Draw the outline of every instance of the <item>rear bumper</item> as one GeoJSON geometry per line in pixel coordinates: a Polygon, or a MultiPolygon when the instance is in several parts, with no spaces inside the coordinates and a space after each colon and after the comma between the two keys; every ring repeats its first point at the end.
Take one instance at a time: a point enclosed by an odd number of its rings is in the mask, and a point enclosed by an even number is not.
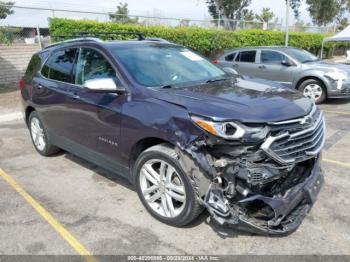
{"type": "Polygon", "coordinates": [[[232,226],[238,229],[258,234],[269,235],[287,235],[295,231],[299,226],[313,205],[324,182],[324,177],[320,165],[320,160],[316,160],[313,166],[308,170],[309,174],[307,178],[301,183],[289,189],[285,195],[280,197],[269,197],[261,195],[254,195],[246,198],[238,202],[235,206],[242,207],[249,202],[260,201],[270,207],[275,212],[275,217],[270,220],[261,220],[251,217],[244,212],[244,208],[234,208],[231,204],[227,213],[218,212],[211,206],[207,204],[207,208],[217,222],[223,225],[232,226]]]}

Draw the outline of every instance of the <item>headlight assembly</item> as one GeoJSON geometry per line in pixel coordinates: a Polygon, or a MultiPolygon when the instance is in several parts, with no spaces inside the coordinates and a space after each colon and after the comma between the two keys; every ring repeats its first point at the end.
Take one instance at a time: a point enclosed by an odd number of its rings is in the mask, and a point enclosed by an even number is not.
{"type": "Polygon", "coordinates": [[[229,140],[243,140],[247,142],[253,142],[261,140],[266,137],[269,130],[268,126],[250,127],[238,122],[229,121],[227,122],[218,122],[210,120],[197,116],[191,116],[192,121],[197,125],[212,135],[220,137],[229,140]]]}

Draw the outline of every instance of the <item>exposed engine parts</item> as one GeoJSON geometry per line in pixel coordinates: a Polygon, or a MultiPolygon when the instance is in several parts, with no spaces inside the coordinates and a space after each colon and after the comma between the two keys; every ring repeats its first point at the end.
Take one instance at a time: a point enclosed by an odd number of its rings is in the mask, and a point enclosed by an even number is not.
{"type": "Polygon", "coordinates": [[[201,169],[205,171],[211,181],[206,192],[201,192],[201,202],[208,210],[214,220],[223,225],[225,224],[232,225],[239,229],[264,234],[286,234],[295,230],[300,224],[312,206],[324,180],[319,164],[320,158],[320,151],[324,142],[324,126],[322,114],[314,111],[309,114],[311,119],[306,126],[295,120],[281,123],[273,123],[270,134],[266,140],[252,143],[236,141],[228,141],[214,137],[204,137],[195,141],[187,151],[198,164],[201,169]],[[268,150],[265,143],[272,137],[278,137],[273,142],[269,141],[269,148],[273,148],[273,152],[268,150]],[[273,143],[277,140],[278,146],[273,143]],[[296,161],[287,161],[292,158],[296,161]],[[278,152],[278,156],[272,155],[278,152]]]}

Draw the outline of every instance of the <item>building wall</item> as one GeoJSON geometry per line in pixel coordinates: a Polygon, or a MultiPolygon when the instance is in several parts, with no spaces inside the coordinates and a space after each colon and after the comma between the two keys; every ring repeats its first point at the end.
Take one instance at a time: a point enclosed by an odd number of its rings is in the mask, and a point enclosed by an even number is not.
{"type": "Polygon", "coordinates": [[[18,82],[18,81],[24,74],[27,66],[32,56],[35,52],[39,50],[39,44],[22,44],[15,44],[8,46],[4,45],[0,45],[0,85],[7,85],[18,82]]]}

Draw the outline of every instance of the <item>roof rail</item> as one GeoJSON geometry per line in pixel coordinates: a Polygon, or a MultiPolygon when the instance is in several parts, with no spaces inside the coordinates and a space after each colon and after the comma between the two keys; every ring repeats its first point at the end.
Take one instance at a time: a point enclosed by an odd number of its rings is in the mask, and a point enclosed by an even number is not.
{"type": "Polygon", "coordinates": [[[154,41],[159,42],[169,43],[170,42],[162,38],[154,38],[150,37],[152,38],[145,38],[144,40],[150,41],[154,41]]]}
{"type": "Polygon", "coordinates": [[[63,35],[55,36],[53,37],[60,38],[78,38],[76,37],[83,38],[97,38],[100,36],[109,36],[112,38],[116,35],[133,35],[137,36],[138,40],[145,40],[145,38],[142,33],[138,32],[131,32],[119,31],[116,31],[112,32],[78,32],[71,35],[63,35]]]}
{"type": "Polygon", "coordinates": [[[117,31],[115,32],[101,32],[97,33],[87,32],[79,32],[75,34],[71,35],[65,35],[53,36],[58,39],[63,38],[73,38],[71,39],[63,40],[47,46],[45,49],[53,47],[62,44],[66,43],[70,43],[83,41],[87,41],[104,42],[99,38],[96,36],[110,36],[112,39],[114,35],[135,35],[137,36],[139,41],[143,41],[144,40],[161,42],[170,43],[166,40],[161,38],[145,38],[143,34],[139,32],[129,32],[117,31]]]}
{"type": "MultiPolygon", "coordinates": [[[[49,45],[44,48],[45,49],[46,49],[62,44],[67,43],[71,43],[83,41],[88,41],[103,42],[102,40],[98,38],[88,37],[79,37],[81,38],[77,38],[65,40],[54,43],[49,45]]],[[[68,36],[63,36],[66,37],[70,37],[68,36]]],[[[55,37],[59,37],[61,36],[57,36],[55,37]]]]}
{"type": "Polygon", "coordinates": [[[130,32],[120,31],[117,31],[113,32],[100,32],[96,33],[86,32],[79,32],[79,36],[87,36],[92,37],[101,36],[105,36],[122,35],[133,35],[137,36],[138,40],[145,40],[145,39],[144,35],[140,32],[130,32]]]}

